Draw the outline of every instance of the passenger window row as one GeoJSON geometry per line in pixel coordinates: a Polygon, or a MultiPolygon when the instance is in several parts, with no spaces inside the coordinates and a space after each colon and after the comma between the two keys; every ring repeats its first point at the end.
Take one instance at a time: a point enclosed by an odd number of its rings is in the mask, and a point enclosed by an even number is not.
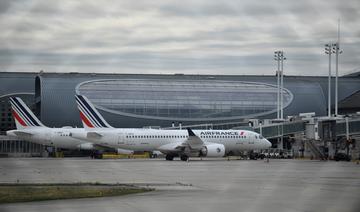
{"type": "Polygon", "coordinates": [[[182,135],[126,135],[126,138],[188,138],[188,136],[182,135]]]}
{"type": "MultiPolygon", "coordinates": [[[[182,135],[126,135],[126,138],[188,138],[188,136],[182,135]]],[[[246,136],[200,136],[200,138],[246,138],[246,136]]]]}

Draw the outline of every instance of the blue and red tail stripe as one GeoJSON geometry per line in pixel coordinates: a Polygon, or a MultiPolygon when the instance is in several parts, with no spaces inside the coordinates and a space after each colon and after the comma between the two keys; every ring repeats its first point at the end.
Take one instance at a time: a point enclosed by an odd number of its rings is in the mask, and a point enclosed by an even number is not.
{"type": "Polygon", "coordinates": [[[34,118],[32,116],[26,108],[27,108],[27,106],[22,104],[25,104],[17,98],[15,97],[10,97],[10,102],[12,106],[12,108],[13,114],[16,120],[23,126],[41,126],[41,124],[34,118]]]}
{"type": "Polygon", "coordinates": [[[21,124],[23,126],[29,126],[29,124],[27,123],[25,123],[24,119],[20,117],[18,113],[13,109],[12,110],[12,114],[14,118],[15,118],[17,122],[21,124]]]}
{"type": "Polygon", "coordinates": [[[75,95],[76,99],[80,112],[80,116],[82,120],[88,127],[92,128],[96,127],[97,128],[108,128],[109,126],[106,122],[102,120],[102,119],[97,113],[96,109],[92,107],[92,106],[83,96],[79,95],[75,95]]]}
{"type": "Polygon", "coordinates": [[[100,124],[96,123],[94,116],[91,115],[91,113],[86,107],[81,100],[77,97],[76,98],[76,102],[77,100],[78,107],[80,111],[80,116],[82,120],[87,126],[92,128],[95,127],[99,127],[99,125],[100,124]]]}
{"type": "Polygon", "coordinates": [[[87,127],[94,128],[94,125],[92,124],[91,123],[81,111],[80,112],[80,117],[81,119],[87,127]]]}

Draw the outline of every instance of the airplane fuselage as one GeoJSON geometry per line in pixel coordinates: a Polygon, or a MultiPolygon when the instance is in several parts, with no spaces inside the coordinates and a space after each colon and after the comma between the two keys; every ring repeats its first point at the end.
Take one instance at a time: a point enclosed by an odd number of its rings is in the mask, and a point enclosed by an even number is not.
{"type": "MultiPolygon", "coordinates": [[[[164,152],[164,146],[179,143],[186,142],[189,136],[187,130],[169,130],[147,129],[103,129],[96,131],[96,134],[92,134],[89,130],[87,135],[78,136],[80,134],[73,134],[77,137],[87,139],[92,142],[99,145],[115,148],[120,148],[138,151],[152,151],[159,150],[164,152]]],[[[193,130],[196,136],[200,138],[206,144],[220,144],[224,145],[226,152],[246,150],[263,149],[269,148],[271,144],[268,141],[258,134],[254,132],[243,130],[193,130]]]]}
{"type": "Polygon", "coordinates": [[[93,149],[93,144],[87,141],[86,141],[70,136],[74,133],[84,132],[85,130],[82,128],[58,128],[36,127],[29,127],[29,128],[18,130],[13,130],[7,131],[7,135],[13,137],[23,140],[31,142],[48,146],[51,146],[59,148],[72,149],[93,149]]]}

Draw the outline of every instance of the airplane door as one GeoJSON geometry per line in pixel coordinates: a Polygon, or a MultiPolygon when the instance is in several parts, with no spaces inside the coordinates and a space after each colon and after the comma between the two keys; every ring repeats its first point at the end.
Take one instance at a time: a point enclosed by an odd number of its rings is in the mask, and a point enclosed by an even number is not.
{"type": "Polygon", "coordinates": [[[118,138],[117,143],[119,145],[125,145],[126,143],[125,134],[123,133],[118,133],[117,140],[118,138]]]}
{"type": "Polygon", "coordinates": [[[255,135],[250,134],[247,139],[248,141],[249,148],[252,148],[254,146],[255,142],[255,135]]]}

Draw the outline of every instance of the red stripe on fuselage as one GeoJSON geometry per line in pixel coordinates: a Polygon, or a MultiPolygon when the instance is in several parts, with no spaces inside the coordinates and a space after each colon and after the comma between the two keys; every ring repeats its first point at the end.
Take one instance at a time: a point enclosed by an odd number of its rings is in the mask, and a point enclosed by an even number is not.
{"type": "Polygon", "coordinates": [[[12,109],[12,113],[16,120],[23,126],[28,126],[26,124],[17,113],[13,110],[12,109]]]}
{"type": "Polygon", "coordinates": [[[87,126],[91,128],[95,128],[94,127],[82,112],[80,110],[80,115],[81,119],[86,125],[87,126]]]}

